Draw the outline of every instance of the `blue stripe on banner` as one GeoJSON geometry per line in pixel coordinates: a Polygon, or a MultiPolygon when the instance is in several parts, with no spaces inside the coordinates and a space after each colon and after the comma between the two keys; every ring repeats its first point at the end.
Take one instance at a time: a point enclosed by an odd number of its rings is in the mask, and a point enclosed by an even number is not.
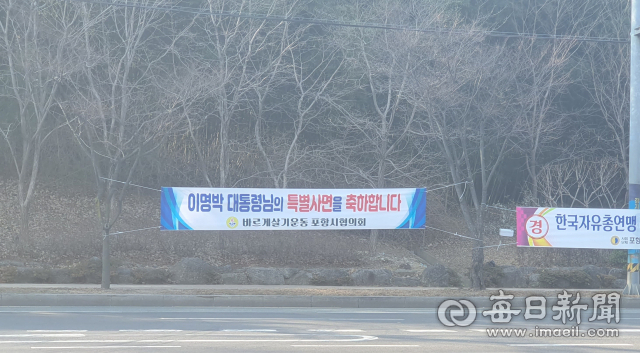
{"type": "Polygon", "coordinates": [[[425,228],[426,222],[426,189],[422,188],[423,189],[416,189],[409,208],[409,213],[407,217],[401,224],[397,229],[408,229],[425,228]]]}
{"type": "Polygon", "coordinates": [[[171,215],[172,215],[171,209],[168,203],[166,193],[168,191],[163,188],[161,195],[161,230],[171,230],[175,229],[173,224],[171,215]]]}
{"type": "Polygon", "coordinates": [[[172,188],[162,188],[163,191],[161,195],[161,230],[193,230],[187,224],[180,216],[177,207],[177,203],[175,199],[172,188]]]}

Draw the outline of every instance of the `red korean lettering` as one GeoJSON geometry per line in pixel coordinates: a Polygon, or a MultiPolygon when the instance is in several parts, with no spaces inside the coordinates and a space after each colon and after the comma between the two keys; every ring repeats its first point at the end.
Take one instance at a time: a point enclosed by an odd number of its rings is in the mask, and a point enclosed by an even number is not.
{"type": "Polygon", "coordinates": [[[298,195],[294,194],[288,194],[287,201],[287,208],[290,209],[295,210],[293,211],[298,212],[298,195]]]}
{"type": "Polygon", "coordinates": [[[359,212],[363,212],[365,209],[366,211],[366,195],[363,195],[361,194],[357,196],[357,211],[359,212]]]}
{"type": "Polygon", "coordinates": [[[540,220],[531,220],[530,222],[534,224],[531,227],[530,225],[530,230],[535,234],[541,234],[542,232],[542,221],[540,220]]]}
{"type": "Polygon", "coordinates": [[[321,211],[324,212],[332,212],[333,202],[333,196],[331,195],[322,195],[321,206],[322,204],[321,211]]]}
{"type": "Polygon", "coordinates": [[[299,212],[309,212],[309,208],[310,196],[308,195],[299,195],[299,212]]]}
{"type": "MultiPolygon", "coordinates": [[[[383,195],[377,195],[376,200],[376,202],[378,206],[378,210],[381,212],[387,211],[388,209],[389,208],[385,208],[383,204],[383,195]]],[[[387,207],[388,205],[388,194],[387,196],[387,207]]]]}
{"type": "Polygon", "coordinates": [[[370,194],[369,196],[368,194],[368,201],[369,205],[368,210],[370,212],[378,212],[378,206],[377,199],[378,195],[374,194],[370,194]]]}
{"type": "MultiPolygon", "coordinates": [[[[389,203],[390,203],[389,211],[399,211],[399,207],[398,208],[394,208],[393,205],[394,199],[399,195],[395,194],[391,194],[393,195],[390,195],[390,199],[389,203]]],[[[399,205],[399,203],[397,204],[399,205]]]]}
{"type": "Polygon", "coordinates": [[[353,210],[351,211],[356,212],[357,200],[357,199],[356,195],[352,194],[348,194],[346,198],[346,209],[353,210]]]}
{"type": "Polygon", "coordinates": [[[320,196],[319,194],[316,202],[316,195],[312,195],[311,200],[312,198],[311,203],[310,210],[313,211],[318,211],[318,213],[320,209],[319,206],[320,196]]]}

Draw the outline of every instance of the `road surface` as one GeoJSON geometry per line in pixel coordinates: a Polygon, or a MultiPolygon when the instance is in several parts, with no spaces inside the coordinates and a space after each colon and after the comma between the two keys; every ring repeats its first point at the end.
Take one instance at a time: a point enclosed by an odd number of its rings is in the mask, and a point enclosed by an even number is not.
{"type": "Polygon", "coordinates": [[[640,350],[640,309],[622,309],[619,324],[602,321],[588,322],[591,312],[583,313],[578,337],[536,337],[536,328],[572,328],[552,319],[553,313],[549,311],[544,320],[524,320],[521,313],[508,324],[493,324],[489,318],[478,313],[476,322],[469,327],[446,327],[441,324],[434,309],[327,309],[301,308],[191,308],[143,307],[1,307],[0,312],[0,352],[30,352],[39,351],[62,352],[168,352],[305,352],[334,353],[338,350],[353,352],[526,352],[605,352],[610,351],[631,352],[640,350]],[[528,329],[523,337],[488,337],[487,330],[492,328],[513,329],[528,329]],[[618,329],[619,337],[585,337],[589,328],[618,329]]]}

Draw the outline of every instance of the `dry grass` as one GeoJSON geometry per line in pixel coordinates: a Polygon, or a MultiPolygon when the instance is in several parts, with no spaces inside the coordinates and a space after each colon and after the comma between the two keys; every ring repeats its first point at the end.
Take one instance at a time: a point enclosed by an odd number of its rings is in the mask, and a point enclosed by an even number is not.
{"type": "MultiPolygon", "coordinates": [[[[170,266],[185,257],[197,257],[216,265],[282,267],[326,267],[379,268],[397,269],[401,264],[408,263],[415,270],[421,270],[421,261],[408,249],[423,248],[445,265],[465,277],[470,265],[472,241],[434,230],[394,231],[383,231],[378,252],[374,257],[369,254],[368,231],[310,231],[186,232],[162,232],[156,229],[114,236],[112,244],[112,256],[123,264],[133,266],[170,266]]],[[[58,266],[71,266],[101,253],[101,240],[93,198],[83,190],[62,189],[41,184],[31,210],[31,231],[27,241],[26,251],[18,254],[11,240],[18,230],[19,211],[16,205],[16,183],[0,180],[0,260],[18,260],[58,266]]],[[[493,261],[498,265],[545,267],[560,266],[607,265],[611,252],[603,250],[575,249],[518,249],[513,245],[485,248],[485,261],[493,261]]],[[[125,201],[123,216],[112,232],[125,231],[159,226],[159,198],[154,194],[139,193],[136,189],[125,201]]],[[[430,197],[427,220],[430,226],[456,233],[468,235],[454,202],[446,202],[434,195],[430,197]]],[[[491,210],[487,225],[484,245],[515,242],[515,239],[498,237],[498,228],[514,228],[515,219],[509,211],[491,210]]]]}

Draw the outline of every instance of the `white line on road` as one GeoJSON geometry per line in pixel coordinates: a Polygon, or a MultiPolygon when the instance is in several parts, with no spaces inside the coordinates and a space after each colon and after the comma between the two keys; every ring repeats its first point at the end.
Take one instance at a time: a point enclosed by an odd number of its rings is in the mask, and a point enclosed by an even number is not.
{"type": "Polygon", "coordinates": [[[444,333],[457,332],[456,330],[438,329],[434,329],[428,330],[430,329],[426,329],[424,330],[402,330],[404,331],[414,333],[444,333]]]}
{"type": "Polygon", "coordinates": [[[213,332],[193,333],[184,334],[184,336],[283,336],[300,335],[295,333],[289,333],[267,332],[226,332],[217,331],[213,332]]]}
{"type": "Polygon", "coordinates": [[[55,340],[53,341],[41,341],[39,342],[50,343],[131,343],[136,341],[134,340],[55,340]]]}
{"type": "MultiPolygon", "coordinates": [[[[308,339],[299,338],[279,339],[277,338],[261,339],[178,339],[136,340],[131,339],[125,340],[45,340],[28,340],[0,341],[0,343],[140,343],[161,342],[165,343],[174,342],[296,342],[300,341],[319,342],[325,341],[330,342],[358,342],[360,341],[375,340],[379,338],[375,336],[359,335],[335,335],[334,338],[321,339],[307,338],[308,339]]],[[[282,336],[292,336],[296,335],[301,336],[317,336],[310,333],[306,334],[271,334],[269,335],[282,336]]]]}
{"type": "Polygon", "coordinates": [[[364,330],[358,329],[345,329],[341,330],[327,329],[311,329],[307,331],[314,332],[364,332],[364,330]]]}
{"type": "Polygon", "coordinates": [[[355,337],[353,338],[346,338],[324,339],[242,339],[244,340],[236,339],[204,339],[182,340],[175,340],[175,342],[356,342],[376,340],[379,338],[377,336],[355,335],[349,335],[347,336],[337,336],[340,337],[355,337]]]}
{"type": "Polygon", "coordinates": [[[85,337],[85,335],[83,334],[56,334],[52,333],[50,334],[16,334],[0,335],[0,338],[4,338],[25,337],[70,337],[68,338],[75,337],[85,337]]]}
{"type": "MultiPolygon", "coordinates": [[[[128,343],[135,342],[135,340],[54,340],[52,341],[41,341],[39,342],[52,343],[128,343]]],[[[30,341],[33,342],[35,341],[30,341]]]]}
{"type": "Polygon", "coordinates": [[[81,332],[87,332],[87,330],[27,330],[27,332],[42,333],[62,333],[81,332]]]}
{"type": "Polygon", "coordinates": [[[268,318],[160,318],[160,320],[191,320],[214,321],[224,321],[233,320],[246,321],[267,320],[315,320],[312,318],[301,318],[303,319],[295,318],[270,318],[266,317],[268,318]]]}
{"type": "MultiPolygon", "coordinates": [[[[302,339],[290,339],[286,340],[274,339],[245,339],[241,340],[237,339],[186,339],[180,340],[176,339],[138,340],[129,339],[127,340],[22,340],[0,341],[0,344],[17,343],[135,343],[149,343],[153,342],[157,343],[160,342],[164,343],[175,342],[199,342],[203,341],[210,342],[241,341],[245,342],[258,341],[275,341],[273,342],[282,341],[307,341],[302,339]]],[[[360,341],[364,339],[340,339],[336,341],[360,341]]],[[[297,334],[276,334],[276,336],[294,336],[297,334]]],[[[308,341],[326,341],[324,340],[316,340],[308,339],[308,341]]],[[[361,338],[365,336],[357,336],[361,338]]],[[[335,341],[333,340],[325,340],[328,341],[335,341]]]]}
{"type": "MultiPolygon", "coordinates": [[[[268,317],[264,318],[160,318],[160,320],[190,320],[213,321],[227,321],[231,320],[246,321],[269,320],[295,320],[299,321],[310,320],[326,320],[321,318],[294,318],[296,317],[288,318],[271,318],[268,317]]],[[[368,319],[365,318],[361,319],[325,319],[331,321],[402,321],[405,319],[382,319],[372,318],[368,319]]]]}
{"type": "MultiPolygon", "coordinates": [[[[40,340],[25,340],[23,341],[0,341],[0,343],[130,343],[137,342],[134,340],[50,340],[46,341],[40,340]]],[[[140,342],[142,341],[137,341],[140,342]]]]}
{"type": "Polygon", "coordinates": [[[272,329],[225,329],[221,331],[224,332],[275,332],[278,330],[272,329]]]}
{"type": "Polygon", "coordinates": [[[422,310],[400,311],[364,311],[366,310],[358,311],[314,311],[314,313],[325,314],[356,314],[360,315],[365,314],[408,314],[421,315],[431,313],[435,313],[438,311],[435,309],[424,309],[422,310]]]}
{"type": "MultiPolygon", "coordinates": [[[[128,311],[116,310],[59,310],[47,312],[38,311],[20,310],[3,310],[2,311],[0,307],[0,314],[9,313],[32,314],[58,314],[62,313],[66,314],[71,313],[99,313],[120,314],[143,313],[157,313],[157,311],[142,311],[134,309],[128,311]]],[[[165,313],[165,311],[162,312],[165,313]]]]}
{"type": "Polygon", "coordinates": [[[0,343],[46,343],[50,344],[69,343],[150,343],[154,342],[167,343],[176,341],[174,340],[50,340],[46,341],[38,340],[27,340],[23,341],[0,341],[0,343]]]}
{"type": "Polygon", "coordinates": [[[328,319],[328,321],[404,321],[404,319],[378,319],[373,318],[369,319],[328,319]]]}
{"type": "Polygon", "coordinates": [[[38,346],[30,348],[34,349],[104,349],[127,348],[181,348],[181,346],[139,346],[136,345],[132,346],[53,346],[49,347],[45,346],[38,347],[38,346]]]}
{"type": "Polygon", "coordinates": [[[194,342],[198,342],[202,343],[207,342],[242,342],[246,343],[257,342],[355,342],[373,340],[377,339],[377,337],[373,338],[355,339],[249,339],[241,340],[231,339],[227,340],[221,339],[222,340],[209,339],[205,339],[197,340],[199,339],[189,340],[175,340],[175,342],[185,343],[194,342]]]}
{"type": "Polygon", "coordinates": [[[334,347],[364,347],[368,348],[381,347],[393,347],[397,348],[404,347],[421,347],[418,345],[363,345],[359,344],[361,345],[292,345],[292,347],[327,347],[325,348],[334,347]]]}
{"type": "Polygon", "coordinates": [[[528,347],[536,347],[555,346],[633,346],[633,344],[608,344],[590,343],[587,343],[583,344],[508,344],[509,346],[528,347]]]}
{"type": "Polygon", "coordinates": [[[182,332],[182,330],[119,330],[117,331],[124,332],[182,332]]]}

